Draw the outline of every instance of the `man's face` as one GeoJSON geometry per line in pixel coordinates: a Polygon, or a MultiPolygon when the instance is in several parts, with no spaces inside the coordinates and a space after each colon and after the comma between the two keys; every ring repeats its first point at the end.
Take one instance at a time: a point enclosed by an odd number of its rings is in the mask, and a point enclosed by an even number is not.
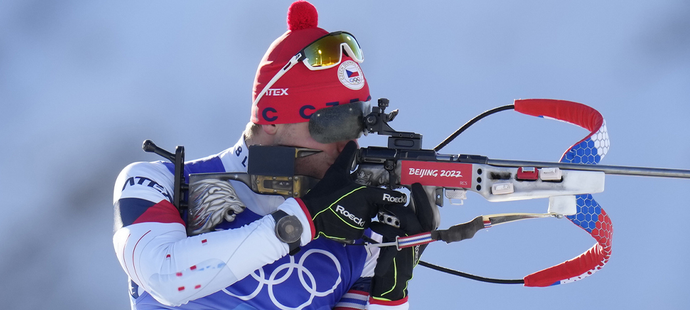
{"type": "Polygon", "coordinates": [[[281,124],[279,129],[275,137],[274,144],[279,145],[317,149],[323,152],[312,155],[296,159],[295,164],[295,173],[299,175],[304,175],[322,179],[326,171],[334,162],[348,141],[342,141],[326,144],[320,143],[314,140],[310,135],[307,122],[302,123],[288,124],[281,124]]]}

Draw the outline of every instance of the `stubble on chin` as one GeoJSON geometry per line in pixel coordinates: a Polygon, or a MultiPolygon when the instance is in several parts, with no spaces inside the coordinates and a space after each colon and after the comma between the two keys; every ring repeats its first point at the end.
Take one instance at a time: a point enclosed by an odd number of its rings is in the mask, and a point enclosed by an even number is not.
{"type": "Polygon", "coordinates": [[[319,179],[323,178],[326,172],[333,162],[324,151],[316,154],[300,158],[295,159],[295,174],[300,175],[312,177],[319,179]]]}

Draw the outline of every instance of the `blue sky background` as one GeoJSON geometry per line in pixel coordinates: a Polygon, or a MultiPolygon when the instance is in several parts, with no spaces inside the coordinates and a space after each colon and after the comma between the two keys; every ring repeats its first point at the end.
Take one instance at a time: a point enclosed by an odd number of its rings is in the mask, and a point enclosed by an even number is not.
{"type": "MultiPolygon", "coordinates": [[[[0,227],[0,299],[3,309],[127,309],[126,277],[116,260],[112,245],[112,187],[118,171],[132,161],[159,159],[141,151],[141,142],[147,138],[168,149],[184,144],[189,159],[216,153],[234,144],[249,118],[252,82],[258,62],[271,42],[285,31],[286,1],[85,1],[7,0],[0,2],[0,162],[3,223],[0,227]]],[[[521,98],[550,98],[577,101],[598,109],[606,119],[612,146],[602,164],[690,168],[690,3],[682,0],[642,1],[346,1],[316,1],[321,27],[329,31],[346,30],[355,34],[366,53],[362,67],[374,98],[387,97],[401,113],[392,124],[396,130],[422,132],[425,148],[431,148],[477,113],[521,98]]],[[[485,284],[417,267],[410,289],[412,309],[488,308],[493,309],[688,309],[687,280],[690,276],[690,227],[683,222],[690,216],[690,180],[608,176],[605,192],[593,195],[614,221],[613,257],[603,270],[580,282],[548,288],[485,284]]],[[[495,227],[478,233],[473,239],[454,244],[432,244],[424,255],[425,260],[485,276],[515,279],[579,255],[596,242],[589,235],[566,220],[542,219],[495,227]]],[[[441,152],[485,155],[492,158],[553,161],[588,132],[568,124],[505,112],[478,123],[441,152]]],[[[443,206],[441,228],[487,214],[506,212],[546,212],[547,200],[492,204],[471,193],[463,206],[443,206]]],[[[363,145],[385,145],[385,138],[369,136],[359,141],[363,145]]]]}

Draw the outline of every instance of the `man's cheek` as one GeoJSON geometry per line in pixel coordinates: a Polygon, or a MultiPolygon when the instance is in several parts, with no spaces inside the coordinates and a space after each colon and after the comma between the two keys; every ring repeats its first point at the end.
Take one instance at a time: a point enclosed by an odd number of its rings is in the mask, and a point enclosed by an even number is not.
{"type": "Polygon", "coordinates": [[[305,175],[317,178],[322,178],[326,171],[330,166],[326,159],[327,158],[324,153],[320,153],[301,158],[296,159],[295,164],[295,173],[301,175],[305,175]]]}

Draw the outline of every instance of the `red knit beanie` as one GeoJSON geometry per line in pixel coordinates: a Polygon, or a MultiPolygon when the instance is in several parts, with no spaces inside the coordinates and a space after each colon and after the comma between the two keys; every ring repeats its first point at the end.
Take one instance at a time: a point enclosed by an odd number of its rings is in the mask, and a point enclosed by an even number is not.
{"type": "MultiPolygon", "coordinates": [[[[323,70],[310,71],[301,61],[289,70],[265,93],[257,104],[253,105],[251,121],[257,124],[299,123],[308,121],[312,113],[321,108],[358,101],[370,101],[369,89],[359,64],[344,54],[342,60],[338,66],[323,70]]],[[[318,14],[315,7],[307,1],[296,1],[289,6],[287,19],[288,31],[273,42],[267,51],[258,67],[254,83],[252,101],[255,101],[257,96],[265,86],[291,58],[310,43],[329,33],[325,30],[318,27],[318,14]]]]}

